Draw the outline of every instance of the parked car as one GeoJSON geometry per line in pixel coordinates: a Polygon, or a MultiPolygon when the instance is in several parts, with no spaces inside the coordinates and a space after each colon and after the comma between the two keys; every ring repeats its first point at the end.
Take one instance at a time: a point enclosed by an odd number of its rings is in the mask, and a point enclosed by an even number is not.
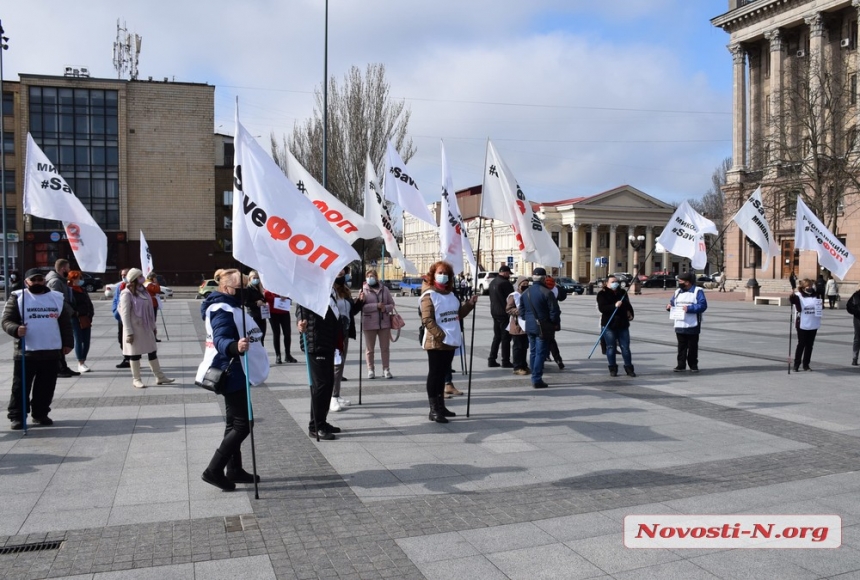
{"type": "Polygon", "coordinates": [[[384,286],[388,287],[389,291],[393,294],[397,294],[401,292],[401,286],[399,281],[395,280],[389,280],[391,279],[382,281],[384,286]]]}
{"type": "Polygon", "coordinates": [[[198,299],[202,299],[208,296],[211,292],[216,290],[218,287],[218,282],[213,279],[209,279],[203,281],[198,290],[196,297],[198,299]]]}
{"type": "Polygon", "coordinates": [[[498,276],[498,272],[479,272],[478,274],[477,289],[478,293],[484,295],[488,294],[489,286],[493,279],[498,276]]]}
{"type": "Polygon", "coordinates": [[[611,275],[617,278],[622,288],[627,288],[631,285],[633,281],[633,277],[631,274],[624,272],[616,272],[611,275]]]}
{"type": "Polygon", "coordinates": [[[564,289],[568,294],[573,293],[580,295],[584,294],[585,289],[583,285],[579,282],[575,281],[571,278],[565,277],[556,278],[556,284],[564,289]]]}
{"type": "Polygon", "coordinates": [[[420,295],[423,282],[423,278],[419,277],[404,277],[400,283],[401,291],[405,292],[409,292],[411,296],[416,296],[420,295]]]}
{"type": "Polygon", "coordinates": [[[677,278],[673,275],[653,275],[642,283],[642,286],[646,288],[675,288],[677,285],[677,278]]]}

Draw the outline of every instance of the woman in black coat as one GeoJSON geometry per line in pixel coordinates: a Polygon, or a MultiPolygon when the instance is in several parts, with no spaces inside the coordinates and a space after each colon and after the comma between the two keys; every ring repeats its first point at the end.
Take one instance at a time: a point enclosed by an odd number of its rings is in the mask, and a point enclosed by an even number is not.
{"type": "Polygon", "coordinates": [[[262,316],[260,307],[266,304],[264,296],[264,289],[257,270],[251,270],[248,275],[248,282],[243,292],[243,301],[248,313],[258,325],[262,333],[261,345],[264,346],[264,342],[267,330],[267,321],[262,316]]]}
{"type": "Polygon", "coordinates": [[[329,411],[338,412],[349,406],[350,401],[340,396],[341,382],[346,380],[343,376],[347,355],[349,341],[356,339],[355,315],[363,310],[364,303],[362,294],[358,300],[353,300],[350,289],[346,284],[346,269],[341,271],[335,280],[333,288],[337,296],[338,312],[340,327],[337,340],[340,359],[335,358],[335,366],[334,383],[329,411]]]}

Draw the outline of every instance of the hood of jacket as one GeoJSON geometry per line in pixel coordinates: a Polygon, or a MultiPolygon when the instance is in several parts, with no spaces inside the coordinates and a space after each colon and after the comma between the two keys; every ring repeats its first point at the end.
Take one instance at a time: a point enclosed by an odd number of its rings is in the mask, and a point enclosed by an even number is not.
{"type": "Polygon", "coordinates": [[[223,293],[219,291],[212,291],[204,300],[200,307],[201,316],[205,321],[206,312],[209,306],[220,303],[225,303],[233,307],[239,308],[241,305],[239,298],[236,296],[223,293]]]}

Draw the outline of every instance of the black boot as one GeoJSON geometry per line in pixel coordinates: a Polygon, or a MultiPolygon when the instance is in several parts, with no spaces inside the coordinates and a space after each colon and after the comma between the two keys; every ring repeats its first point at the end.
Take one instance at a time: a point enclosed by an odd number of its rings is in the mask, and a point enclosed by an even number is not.
{"type": "Polygon", "coordinates": [[[609,370],[611,378],[612,377],[617,377],[618,375],[618,366],[616,365],[608,365],[609,370]]]}
{"type": "Polygon", "coordinates": [[[856,350],[853,354],[853,356],[851,364],[853,366],[858,366],[858,354],[860,354],[856,350]]]}
{"type": "Polygon", "coordinates": [[[224,470],[230,458],[222,454],[220,450],[216,450],[209,465],[203,472],[202,477],[204,481],[225,491],[231,491],[235,490],[235,484],[225,477],[224,470]]]}
{"type": "Polygon", "coordinates": [[[456,413],[447,409],[444,404],[444,395],[437,397],[439,407],[441,408],[443,416],[447,418],[448,417],[456,417],[456,413]]]}
{"type": "Polygon", "coordinates": [[[429,398],[430,411],[428,417],[430,421],[434,421],[438,423],[449,423],[448,419],[445,417],[443,412],[440,408],[436,398],[429,398]]]}
{"type": "Polygon", "coordinates": [[[629,365],[624,365],[624,369],[627,375],[631,377],[635,377],[637,376],[634,371],[634,367],[632,365],[628,366],[629,365]]]}
{"type": "MultiPolygon", "coordinates": [[[[241,451],[236,451],[230,458],[226,467],[226,479],[233,483],[255,483],[254,475],[245,471],[243,468],[241,451]]],[[[259,483],[261,478],[257,474],[256,478],[256,482],[259,483]]]]}

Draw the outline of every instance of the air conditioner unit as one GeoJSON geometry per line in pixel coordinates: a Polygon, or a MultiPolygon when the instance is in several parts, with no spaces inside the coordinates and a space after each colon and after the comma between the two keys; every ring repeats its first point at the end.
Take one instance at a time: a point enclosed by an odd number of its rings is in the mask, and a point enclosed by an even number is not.
{"type": "Polygon", "coordinates": [[[88,67],[81,67],[80,70],[80,76],[85,77],[89,77],[90,75],[88,67]]]}
{"type": "Polygon", "coordinates": [[[849,48],[853,45],[850,38],[845,38],[840,41],[840,46],[843,48],[849,48]]]}
{"type": "Polygon", "coordinates": [[[806,51],[801,49],[796,52],[796,57],[799,58],[804,58],[806,55],[806,51]]]}
{"type": "Polygon", "coordinates": [[[67,66],[64,70],[64,76],[72,76],[73,72],[73,67],[67,66]]]}

